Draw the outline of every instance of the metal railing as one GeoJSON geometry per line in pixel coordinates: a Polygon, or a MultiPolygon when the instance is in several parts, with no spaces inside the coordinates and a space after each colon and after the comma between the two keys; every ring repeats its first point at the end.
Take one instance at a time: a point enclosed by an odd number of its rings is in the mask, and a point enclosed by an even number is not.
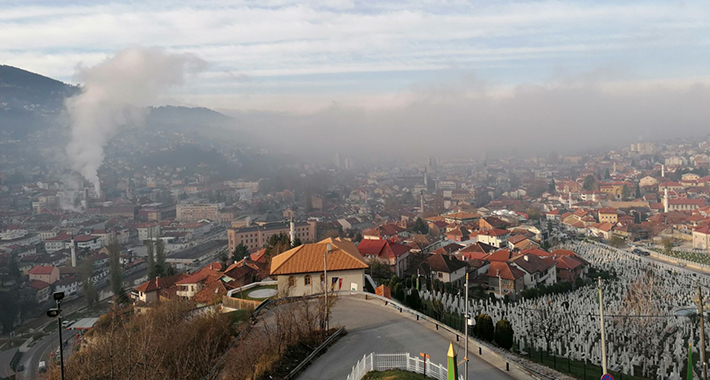
{"type": "MultiPolygon", "coordinates": [[[[445,365],[433,363],[428,359],[425,360],[407,353],[391,354],[384,354],[370,353],[357,362],[346,379],[349,380],[361,380],[368,372],[375,371],[385,371],[395,369],[418,373],[439,380],[446,380],[448,375],[448,371],[445,365]]],[[[463,375],[459,375],[459,380],[465,379],[463,375]]]]}

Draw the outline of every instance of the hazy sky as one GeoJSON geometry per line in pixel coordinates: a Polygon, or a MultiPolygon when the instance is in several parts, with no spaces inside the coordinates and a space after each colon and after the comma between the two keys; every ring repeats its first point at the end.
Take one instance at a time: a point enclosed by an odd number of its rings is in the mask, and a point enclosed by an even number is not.
{"type": "Polygon", "coordinates": [[[424,87],[475,82],[490,97],[510,96],[522,85],[560,86],[590,82],[630,86],[653,83],[677,86],[710,81],[710,1],[434,1],[293,1],[285,0],[229,1],[214,0],[136,2],[0,1],[0,61],[70,82],[78,65],[93,66],[121,49],[135,46],[162,47],[171,52],[192,53],[209,63],[209,68],[174,97],[187,103],[223,109],[310,112],[337,104],[366,109],[377,109],[406,106],[415,101],[424,87]]]}

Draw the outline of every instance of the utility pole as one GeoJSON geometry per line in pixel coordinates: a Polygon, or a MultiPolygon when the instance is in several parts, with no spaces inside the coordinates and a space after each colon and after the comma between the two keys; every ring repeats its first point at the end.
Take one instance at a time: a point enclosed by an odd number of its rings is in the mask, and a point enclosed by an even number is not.
{"type": "Polygon", "coordinates": [[[703,304],[704,302],[702,294],[702,290],[701,286],[698,286],[698,302],[700,322],[700,347],[700,359],[702,363],[702,379],[707,380],[707,368],[705,356],[705,344],[704,321],[704,315],[703,304]]]}
{"type": "Polygon", "coordinates": [[[607,366],[606,343],[605,333],[604,318],[603,298],[602,287],[602,280],[600,276],[598,279],[598,290],[600,313],[601,337],[602,362],[602,368],[603,374],[607,374],[607,366]]]}
{"type": "Polygon", "coordinates": [[[465,344],[464,367],[464,380],[468,380],[469,364],[469,357],[468,359],[469,351],[468,347],[469,339],[469,322],[470,318],[469,313],[469,295],[468,297],[469,289],[469,273],[466,273],[465,280],[465,334],[465,344]]]}

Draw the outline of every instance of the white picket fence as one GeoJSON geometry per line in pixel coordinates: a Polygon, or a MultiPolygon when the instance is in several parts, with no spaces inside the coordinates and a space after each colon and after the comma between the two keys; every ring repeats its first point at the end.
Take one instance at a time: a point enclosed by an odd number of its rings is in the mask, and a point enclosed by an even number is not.
{"type": "MultiPolygon", "coordinates": [[[[426,359],[426,367],[423,359],[416,356],[412,356],[408,353],[390,354],[382,354],[370,353],[362,358],[352,369],[350,375],[348,375],[347,380],[361,380],[369,371],[384,371],[393,369],[397,369],[424,374],[429,377],[440,380],[446,380],[448,372],[446,366],[433,363],[428,359],[426,359]]],[[[463,380],[463,375],[459,375],[459,380],[463,380]]]]}

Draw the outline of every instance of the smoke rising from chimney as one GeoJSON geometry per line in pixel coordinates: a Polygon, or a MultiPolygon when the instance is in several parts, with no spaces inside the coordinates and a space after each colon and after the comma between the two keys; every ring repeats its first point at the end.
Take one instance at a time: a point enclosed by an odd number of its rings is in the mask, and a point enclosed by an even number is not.
{"type": "Polygon", "coordinates": [[[100,185],[98,177],[98,170],[104,159],[104,147],[119,127],[129,124],[138,124],[144,120],[145,112],[140,108],[151,104],[156,101],[168,90],[183,83],[187,73],[196,73],[204,68],[205,62],[191,54],[173,54],[157,48],[130,48],[117,53],[103,62],[92,67],[79,69],[75,77],[84,84],[81,93],[65,101],[65,107],[71,121],[71,140],[66,148],[72,168],[93,184],[96,194],[100,195],[100,185]]]}

